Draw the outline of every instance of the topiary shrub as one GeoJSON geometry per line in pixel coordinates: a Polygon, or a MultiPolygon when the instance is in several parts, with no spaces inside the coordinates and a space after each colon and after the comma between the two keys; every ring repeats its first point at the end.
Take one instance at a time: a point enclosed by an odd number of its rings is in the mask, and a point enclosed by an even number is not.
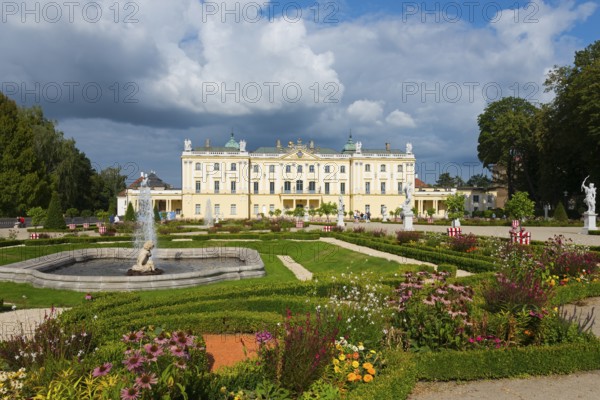
{"type": "Polygon", "coordinates": [[[58,229],[62,230],[66,228],[66,223],[63,216],[60,203],[60,199],[58,193],[54,192],[52,195],[50,203],[47,211],[47,215],[45,223],[43,228],[50,229],[58,229]]]}
{"type": "Polygon", "coordinates": [[[568,221],[568,217],[565,209],[562,203],[563,202],[559,202],[556,207],[554,213],[553,218],[557,221],[563,222],[567,222],[568,221]]]}
{"type": "Polygon", "coordinates": [[[136,220],[136,216],[132,203],[130,202],[127,207],[127,209],[124,218],[125,221],[135,222],[136,220]]]}

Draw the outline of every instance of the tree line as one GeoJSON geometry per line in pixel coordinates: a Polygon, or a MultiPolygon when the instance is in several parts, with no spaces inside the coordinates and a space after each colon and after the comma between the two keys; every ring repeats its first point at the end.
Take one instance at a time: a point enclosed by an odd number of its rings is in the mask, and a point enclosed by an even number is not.
{"type": "Polygon", "coordinates": [[[95,170],[86,155],[77,148],[74,140],[65,138],[63,132],[56,129],[57,123],[46,118],[41,108],[36,106],[30,108],[18,106],[14,101],[0,92],[0,188],[0,216],[9,217],[24,215],[34,207],[48,208],[53,193],[57,194],[61,210],[98,211],[116,207],[116,194],[125,188],[125,178],[118,167],[110,167],[100,171],[95,170]]]}
{"type": "Polygon", "coordinates": [[[510,198],[518,191],[527,192],[540,209],[546,203],[553,205],[573,199],[577,201],[577,210],[582,211],[581,183],[588,174],[591,182],[600,183],[600,41],[596,41],[584,49],[576,52],[572,66],[555,66],[549,73],[545,82],[545,91],[555,93],[554,99],[549,104],[533,104],[522,98],[508,97],[489,104],[478,118],[479,131],[478,156],[486,168],[492,168],[499,174],[495,177],[507,186],[510,198]]]}

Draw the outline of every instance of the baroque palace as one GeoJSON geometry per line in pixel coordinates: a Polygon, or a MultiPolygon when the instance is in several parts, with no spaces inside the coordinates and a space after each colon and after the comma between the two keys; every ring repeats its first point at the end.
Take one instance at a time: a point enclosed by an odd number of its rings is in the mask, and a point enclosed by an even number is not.
{"type": "MultiPolygon", "coordinates": [[[[172,189],[153,173],[149,174],[148,184],[151,188],[153,201],[160,211],[170,212],[171,217],[192,218],[204,218],[209,204],[213,217],[238,219],[255,218],[262,213],[268,217],[269,211],[294,209],[299,207],[307,209],[318,208],[322,203],[332,202],[336,204],[341,195],[346,212],[370,213],[372,218],[381,218],[384,210],[393,211],[405,202],[407,188],[413,192],[412,204],[416,209],[418,215],[424,216],[427,209],[434,208],[436,217],[445,217],[445,197],[456,192],[456,188],[438,189],[430,188],[416,178],[415,169],[416,160],[410,143],[406,144],[404,150],[393,149],[388,142],[381,148],[369,149],[363,148],[361,142],[354,142],[351,134],[341,151],[320,147],[312,141],[305,143],[300,140],[283,145],[278,139],[273,147],[260,147],[253,151],[248,151],[245,140],[236,141],[233,132],[228,142],[223,146],[212,146],[208,139],[202,147],[193,147],[191,140],[185,140],[181,157],[182,189],[172,189]]],[[[467,211],[495,208],[496,193],[480,193],[471,188],[465,192],[467,211]]],[[[118,214],[123,215],[130,201],[136,210],[140,179],[118,196],[118,214]]]]}

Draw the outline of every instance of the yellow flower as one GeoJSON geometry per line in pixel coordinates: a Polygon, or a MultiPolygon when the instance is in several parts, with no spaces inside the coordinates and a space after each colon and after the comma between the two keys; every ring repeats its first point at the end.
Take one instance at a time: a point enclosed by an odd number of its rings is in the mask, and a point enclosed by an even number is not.
{"type": "Polygon", "coordinates": [[[368,374],[373,375],[374,375],[376,374],[376,370],[374,368],[371,368],[367,369],[368,374]]]}
{"type": "Polygon", "coordinates": [[[340,361],[344,361],[346,358],[346,357],[344,354],[340,354],[338,358],[339,358],[340,361]]]}
{"type": "Polygon", "coordinates": [[[358,368],[359,366],[359,362],[357,361],[353,361],[352,363],[352,367],[354,368],[358,368]]]}
{"type": "Polygon", "coordinates": [[[363,379],[365,383],[371,382],[373,380],[373,376],[369,374],[366,374],[363,379]]]}
{"type": "Polygon", "coordinates": [[[334,372],[336,373],[340,373],[341,370],[340,370],[339,366],[335,366],[334,368],[334,372]]]}
{"type": "Polygon", "coordinates": [[[371,363],[365,362],[367,363],[363,363],[362,367],[365,369],[369,369],[374,367],[373,366],[371,363]]]}
{"type": "Polygon", "coordinates": [[[334,358],[333,360],[333,364],[337,366],[337,364],[338,366],[340,361],[339,360],[334,358]]]}

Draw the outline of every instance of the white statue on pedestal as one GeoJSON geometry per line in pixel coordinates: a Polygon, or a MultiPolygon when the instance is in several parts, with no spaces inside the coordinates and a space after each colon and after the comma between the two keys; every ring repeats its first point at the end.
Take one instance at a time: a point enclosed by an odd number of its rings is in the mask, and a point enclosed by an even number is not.
{"type": "Polygon", "coordinates": [[[588,186],[585,186],[585,181],[589,178],[589,174],[584,180],[581,186],[583,192],[585,190],[585,196],[584,203],[588,206],[587,214],[595,214],[596,191],[595,184],[590,182],[588,186]]]}
{"type": "Polygon", "coordinates": [[[139,252],[136,263],[130,270],[141,272],[147,272],[156,271],[152,260],[150,259],[151,255],[151,251],[154,247],[154,243],[151,241],[147,241],[139,252]]]}
{"type": "Polygon", "coordinates": [[[405,216],[409,216],[408,215],[412,216],[413,215],[411,207],[413,189],[412,182],[408,182],[404,189],[405,194],[406,198],[402,208],[403,208],[403,212],[405,216]]]}
{"type": "Polygon", "coordinates": [[[187,139],[185,139],[184,142],[184,151],[192,151],[192,144],[191,140],[187,139]]]}
{"type": "Polygon", "coordinates": [[[412,154],[412,152],[413,146],[412,148],[412,143],[408,142],[406,145],[406,153],[408,154],[412,154]]]}
{"type": "Polygon", "coordinates": [[[382,208],[382,222],[386,222],[388,221],[387,208],[385,205],[382,208]]]}
{"type": "Polygon", "coordinates": [[[343,227],[345,226],[344,219],[344,209],[343,198],[340,194],[338,201],[338,217],[337,226],[343,227]]]}
{"type": "Polygon", "coordinates": [[[362,144],[359,140],[355,145],[356,153],[360,154],[361,153],[362,145],[362,144]]]}
{"type": "Polygon", "coordinates": [[[239,144],[240,148],[240,152],[246,152],[246,141],[244,140],[240,140],[239,144]]]}

